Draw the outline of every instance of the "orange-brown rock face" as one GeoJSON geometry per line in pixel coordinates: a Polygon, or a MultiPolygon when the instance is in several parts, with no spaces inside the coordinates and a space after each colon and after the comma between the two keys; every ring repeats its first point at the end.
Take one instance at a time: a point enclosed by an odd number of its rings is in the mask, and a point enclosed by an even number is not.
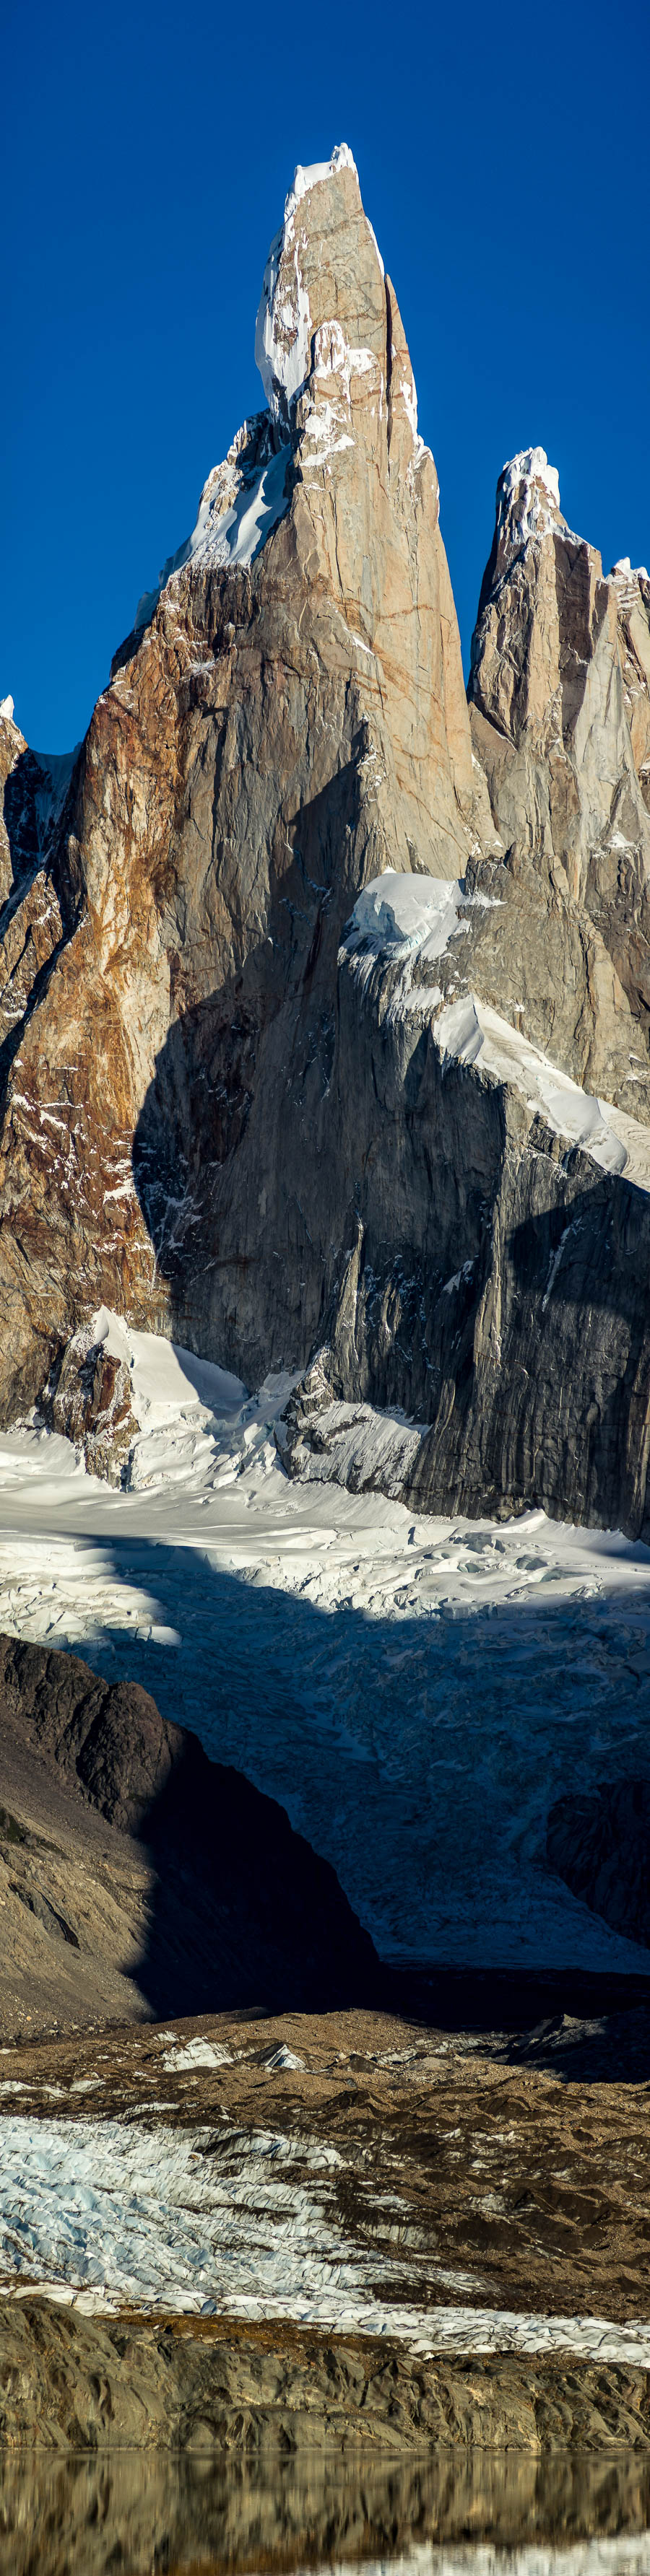
{"type": "MultiPolygon", "coordinates": [[[[526,1502],[644,1530],[650,1439],[650,845],[644,577],[603,579],[599,556],[567,529],[543,450],[529,450],[504,471],[474,645],[469,723],[432,456],[417,433],[415,389],[399,313],[344,146],[321,169],[297,173],[267,265],[255,341],[268,407],[244,424],[203,490],[195,529],[140,605],[69,781],[35,763],[11,727],[6,749],[0,1165],[0,1408],[5,1421],[45,1385],[52,1362],[103,1302],[256,1380],[268,1366],[313,1367],[286,1434],[288,1463],[330,1458],[332,1399],[386,1406],[385,1462],[369,1476],[436,1508],[510,1510],[526,1502]]],[[[94,1379],[62,1383],[61,1403],[104,1443],[115,1391],[94,1379]]],[[[343,1472],[363,1481],[363,1424],[358,1456],[350,1433],[343,1472]]]]}
{"type": "Polygon", "coordinates": [[[206,484],[194,538],[94,711],[59,858],[69,929],[43,990],[17,1026],[0,1146],[2,1217],[0,1283],[6,1411],[41,1384],[45,1349],[104,1299],[145,1322],[169,1325],[253,1370],[270,1360],[307,1357],[331,1285],[332,1247],[340,1242],[340,1182],[323,1185],[324,1165],[337,1159],[330,1088],[336,1033],[336,957],[342,929],[360,887],[387,865],[459,877],[492,827],[485,787],[472,759],[457,628],[439,525],[436,467],[417,433],[414,385],[399,312],[362,208],[356,172],[344,152],[308,183],[298,176],[270,262],[258,336],[271,411],[246,426],[226,463],[206,484]]]}

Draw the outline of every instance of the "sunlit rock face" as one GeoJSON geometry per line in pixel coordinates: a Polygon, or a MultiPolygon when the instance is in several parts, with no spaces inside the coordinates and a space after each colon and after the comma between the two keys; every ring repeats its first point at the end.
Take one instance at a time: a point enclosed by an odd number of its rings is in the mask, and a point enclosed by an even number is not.
{"type": "Polygon", "coordinates": [[[628,557],[616,563],[610,577],[616,589],[618,617],[618,642],[622,673],[625,710],[629,727],[633,756],[644,802],[650,811],[650,576],[645,566],[634,570],[628,557]]]}
{"type": "MultiPolygon", "coordinates": [[[[494,817],[507,852],[507,875],[517,882],[515,906],[521,928],[508,916],[512,969],[525,1005],[527,1028],[586,1087],[648,1116],[650,997],[650,824],[643,791],[650,751],[650,631],[641,575],[625,581],[623,567],[604,579],[599,553],[569,529],[560,509],[558,475],[540,447],[517,455],[504,469],[499,482],[494,540],[483,583],[472,650],[470,693],[474,744],[487,775],[494,817]]],[[[484,991],[496,967],[482,958],[484,991]]]]}
{"type": "MultiPolygon", "coordinates": [[[[68,782],[50,780],[46,851],[35,852],[57,910],[34,967],[15,983],[2,1053],[4,1110],[0,1146],[0,1402],[6,1420],[39,1393],[67,1342],[103,1302],[255,1380],[270,1366],[312,1367],[309,1423],[332,1397],[400,1408],[423,1426],[421,1441],[370,1472],[444,1508],[509,1509],[536,1497],[576,1516],[644,1524],[650,1164],[646,576],[603,578],[599,557],[563,521],[557,476],[540,448],[521,452],[500,476],[495,537],[480,599],[467,709],[433,459],[418,432],[415,387],[399,309],[362,204],[353,156],[341,145],[326,164],[297,172],[265,269],[255,340],[266,407],[246,421],[204,486],[195,526],[141,600],[68,782]]],[[[27,874],[6,841],[13,875],[0,919],[0,942],[27,895],[27,874]]],[[[287,1438],[287,1463],[299,1459],[305,1426],[287,1438]]]]}
{"type": "Polygon", "coordinates": [[[8,1078],[0,1165],[4,1222],[1,1279],[5,1409],[27,1399],[41,1378],[46,1347],[104,1298],[166,1327],[176,1316],[202,1346],[234,1350],[251,1373],[273,1358],[306,1358],[331,1288],[352,1174],[343,1173],[331,1082],[336,1044],[336,951],[357,891],[385,865],[461,876],[483,832],[494,839],[484,782],[473,766],[457,627],[440,531],[435,464],[417,433],[414,383],[397,305],[364,214],[352,156],[343,150],[320,170],[298,173],[267,275],[257,336],[272,407],[246,426],[204,488],[196,528],[160,587],[140,601],[135,632],[96,708],[81,756],[74,819],[59,852],[72,926],[46,984],[20,1026],[8,1078]]]}

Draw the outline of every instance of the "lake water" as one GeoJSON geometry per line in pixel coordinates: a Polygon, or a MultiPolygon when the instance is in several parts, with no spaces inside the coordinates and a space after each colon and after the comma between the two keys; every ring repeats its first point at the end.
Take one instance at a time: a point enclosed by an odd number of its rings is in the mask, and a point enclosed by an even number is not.
{"type": "Polygon", "coordinates": [[[500,2568],[514,2576],[611,2576],[650,2571],[650,2455],[549,2456],[485,2453],[458,2456],[449,2450],[391,2466],[320,2456],[247,2465],[229,2458],[128,2454],[6,2462],[0,2470],[0,2576],[121,2576],[200,2576],[205,2571],[261,2571],[267,2576],[320,2568],[392,2570],[394,2576],[496,2576],[500,2568]]]}

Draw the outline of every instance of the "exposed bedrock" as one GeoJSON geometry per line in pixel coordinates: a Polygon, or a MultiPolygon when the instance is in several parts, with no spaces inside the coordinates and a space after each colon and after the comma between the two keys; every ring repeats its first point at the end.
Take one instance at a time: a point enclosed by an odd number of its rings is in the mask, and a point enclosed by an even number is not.
{"type": "Polygon", "coordinates": [[[469,688],[474,744],[487,778],[494,818],[505,847],[506,924],[486,921],[474,958],[479,990],[510,1016],[517,995],[527,1032],[586,1087],[648,1117],[650,993],[650,821],[646,807],[650,730],[650,586],[646,575],[620,566],[605,580],[598,551],[570,530],[561,512],[557,476],[539,447],[516,456],[499,477],[495,536],[480,595],[469,688]]]}
{"type": "MultiPolygon", "coordinates": [[[[3,2378],[0,2390],[0,2444],[6,2452],[191,2452],[207,2461],[217,2453],[273,2460],[295,2454],[349,2453],[366,2462],[420,2451],[427,2466],[431,2451],[558,2452],[647,2454],[650,2435],[649,2381],[645,2371],[579,2361],[497,2356],[476,2360],[417,2357],[388,2339],[319,2335],[272,2323],[270,2328],[219,2320],[98,2319],[55,2307],[36,2296],[7,2304],[3,2321],[3,2378]]],[[[337,2525],[330,2505],[328,2538],[337,2525]]]]}
{"type": "Polygon", "coordinates": [[[589,1908],[616,1929],[647,1945],[650,1939],[650,1782],[642,1777],[601,1782],[591,1794],[562,1796],[551,1808],[547,1824],[546,1850],[549,1863],[589,1908]]]}
{"type": "MultiPolygon", "coordinates": [[[[431,452],[418,434],[414,382],[399,309],[363,210],[352,156],[343,146],[317,171],[297,173],[266,270],[255,341],[268,408],[245,423],[203,490],[195,529],[142,600],[71,777],[39,788],[48,833],[22,858],[35,792],[16,727],[4,718],[17,858],[0,930],[35,893],[38,859],[59,906],[35,972],[5,961],[11,1041],[0,1055],[0,1418],[7,1422],[40,1393],[69,1341],[103,1303],[257,1380],[270,1365],[318,1369],[287,1427],[287,1462],[304,1465],[331,1400],[400,1408],[422,1427],[369,1471],[417,1501],[476,1512],[542,1501],[553,1511],[643,1529],[650,1416],[646,1338],[650,1249],[649,582],[623,564],[605,581],[599,557],[567,528],[543,450],[527,450],[503,472],[473,651],[470,723],[431,452]]],[[[104,1438],[105,1390],[90,1390],[104,1438]]]]}
{"type": "Polygon", "coordinates": [[[381,2000],[392,1990],[372,1945],[342,1891],[335,1872],[290,1825],[283,1807],[258,1791],[236,1768],[210,1762],[195,1734],[163,1719],[150,1695],[135,1683],[105,1684],[79,1657],[0,1635],[0,1897],[4,1937],[0,1970],[0,2028],[5,2039],[28,2025],[31,2032],[119,2017],[139,2019],[263,2003],[310,2009],[381,2000]]]}
{"type": "Polygon", "coordinates": [[[434,1023],[396,1007],[394,977],[377,962],[364,988],[352,961],[340,974],[341,1061],[350,1069],[338,1098],[344,1161],[357,1167],[356,1199],[348,1207],[344,1262],[321,1352],[287,1409],[284,1454],[290,1468],[312,1467],[318,1453],[346,1483],[387,1486],[424,1509],[506,1512],[534,1503],[582,1522],[621,1522],[633,1532],[649,1528],[646,1494],[650,1424],[650,1348],[647,1335],[650,1197],[550,1132],[523,1090],[446,1055],[434,1023]],[[360,1415],[356,1442],[332,1404],[348,1401],[403,1410],[418,1427],[395,1423],[381,1440],[360,1415]]]}

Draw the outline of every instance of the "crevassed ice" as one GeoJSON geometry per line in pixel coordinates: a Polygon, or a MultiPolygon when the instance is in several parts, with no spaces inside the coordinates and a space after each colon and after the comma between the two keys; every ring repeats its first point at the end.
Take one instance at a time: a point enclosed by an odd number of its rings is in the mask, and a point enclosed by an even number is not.
{"type": "Polygon", "coordinates": [[[0,2261],[9,2280],[36,2280],[63,2295],[81,2291],[87,2309],[130,2303],[150,2309],[293,2318],[330,2329],[394,2335],[421,2352],[564,2351],[646,2367],[650,2362],[650,2325],[636,2318],[621,2324],[589,2316],[558,2317],[447,2303],[420,2309],[400,2301],[403,2255],[396,2264],[354,2244],[340,2224],[324,2168],[339,2160],[326,2146],[269,2132],[172,2130],[160,2121],[138,2130],[119,2120],[10,2117],[4,2122],[0,2188],[0,2261]]]}

